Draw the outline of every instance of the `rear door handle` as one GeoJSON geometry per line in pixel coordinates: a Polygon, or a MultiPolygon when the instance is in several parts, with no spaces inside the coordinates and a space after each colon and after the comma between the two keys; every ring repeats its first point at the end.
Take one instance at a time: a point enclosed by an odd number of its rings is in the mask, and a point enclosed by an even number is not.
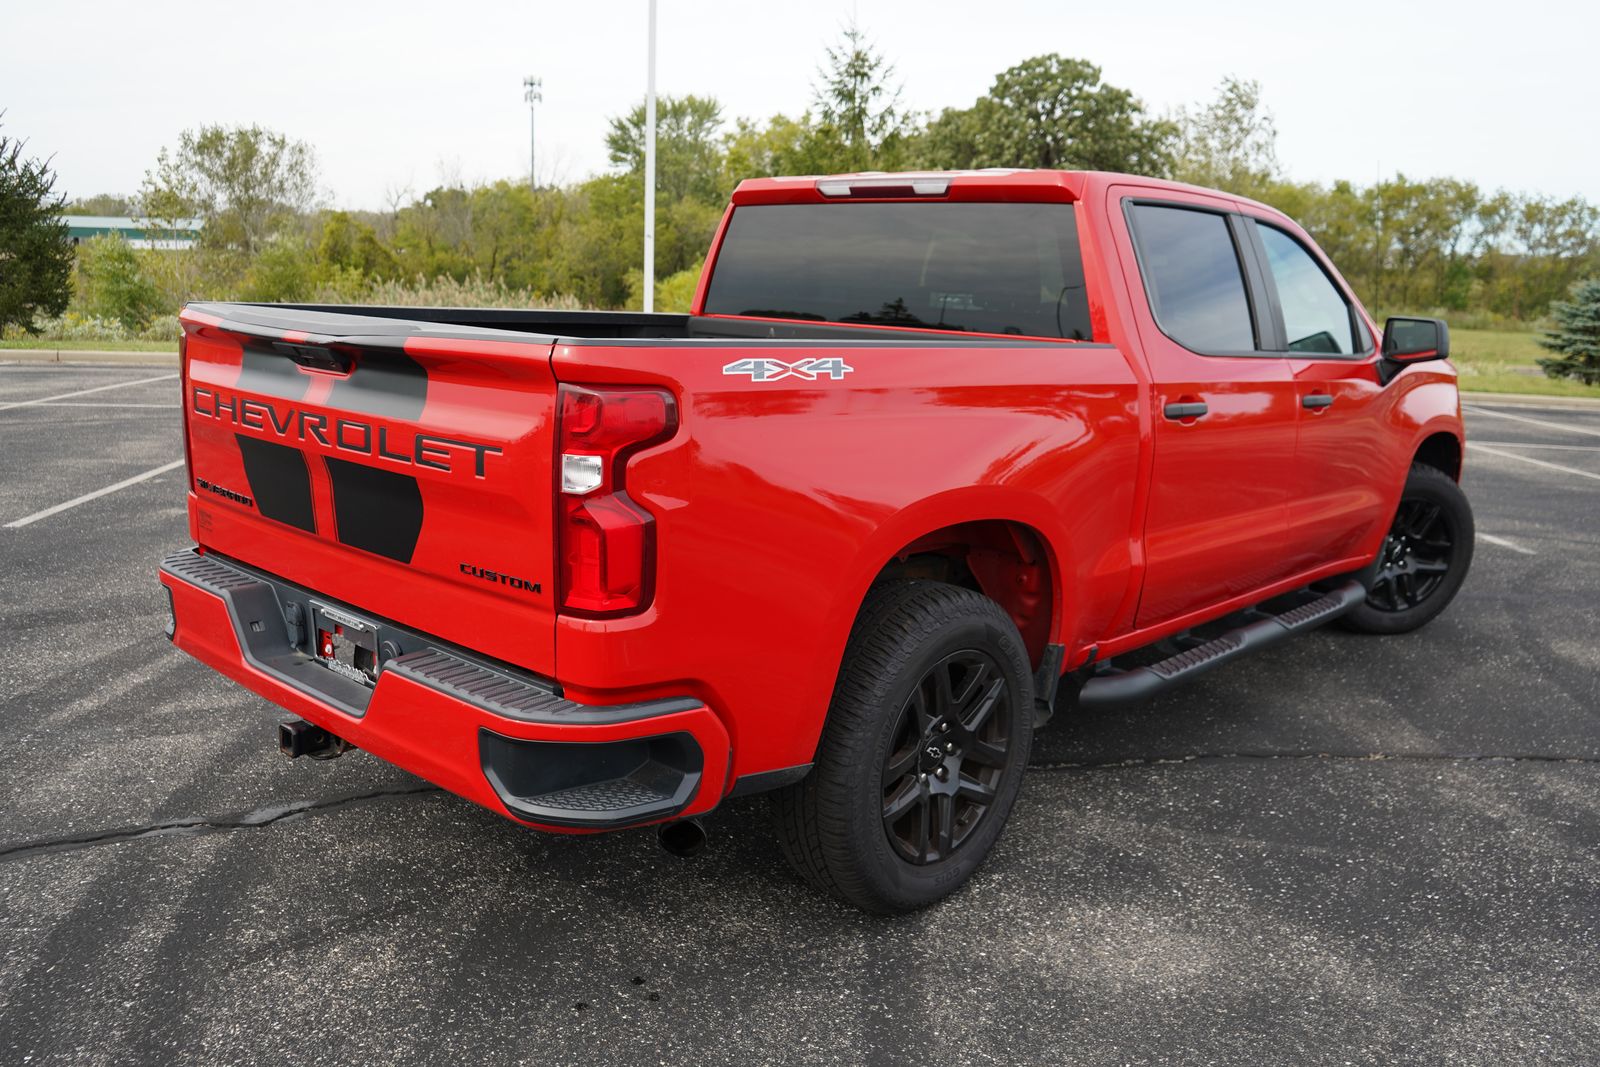
{"type": "Polygon", "coordinates": [[[1327,394],[1309,394],[1302,397],[1302,407],[1309,409],[1322,409],[1331,406],[1334,402],[1334,396],[1327,394]]]}
{"type": "Polygon", "coordinates": [[[1165,404],[1163,411],[1164,416],[1170,420],[1179,420],[1204,416],[1208,411],[1208,405],[1204,402],[1175,402],[1165,404]]]}

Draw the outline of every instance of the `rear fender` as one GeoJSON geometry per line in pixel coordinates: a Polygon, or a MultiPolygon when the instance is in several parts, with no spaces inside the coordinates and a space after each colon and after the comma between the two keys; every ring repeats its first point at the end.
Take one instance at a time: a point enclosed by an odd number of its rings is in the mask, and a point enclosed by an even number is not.
{"type": "MultiPolygon", "coordinates": [[[[1059,641],[1063,612],[1069,608],[1062,582],[1063,567],[1057,548],[1059,519],[1043,500],[1031,494],[996,486],[969,486],[949,490],[909,505],[884,522],[867,539],[842,582],[829,619],[830,649],[835,653],[833,662],[841,662],[853,622],[870,588],[879,575],[901,555],[935,532],[966,524],[997,522],[1017,525],[1033,533],[1048,577],[1044,592],[1050,606],[1046,624],[1029,640],[1030,652],[1036,663],[1046,641],[1059,641]]],[[[973,568],[981,585],[987,585],[986,576],[973,568]]]]}

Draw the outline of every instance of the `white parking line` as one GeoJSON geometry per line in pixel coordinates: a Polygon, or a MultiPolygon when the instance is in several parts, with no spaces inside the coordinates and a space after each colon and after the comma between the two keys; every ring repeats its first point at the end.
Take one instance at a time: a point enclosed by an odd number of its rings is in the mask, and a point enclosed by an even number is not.
{"type": "Polygon", "coordinates": [[[1468,413],[1502,418],[1562,431],[1590,436],[1600,437],[1600,430],[1557,423],[1501,411],[1495,411],[1474,406],[1463,405],[1463,411],[1468,413]]]}
{"type": "Polygon", "coordinates": [[[177,407],[173,404],[162,404],[79,402],[67,401],[41,403],[37,406],[82,408],[135,409],[157,409],[165,411],[176,411],[177,407]]]}
{"type": "Polygon", "coordinates": [[[1600,446],[1589,446],[1539,443],[1490,441],[1480,442],[1473,443],[1489,446],[1519,448],[1527,448],[1579,452],[1600,452],[1600,446]]]}
{"type": "Polygon", "coordinates": [[[1507,539],[1484,533],[1479,532],[1475,535],[1477,540],[1484,541],[1525,555],[1536,555],[1536,552],[1507,539]]]}
{"type": "Polygon", "coordinates": [[[1471,441],[1468,441],[1469,450],[1477,451],[1504,458],[1512,459],[1525,463],[1594,480],[1600,481],[1600,474],[1517,454],[1471,441]]]}
{"type": "Polygon", "coordinates": [[[0,404],[0,411],[27,406],[35,406],[113,389],[176,379],[178,375],[174,373],[143,379],[114,383],[68,393],[31,400],[0,404]]]}
{"type": "Polygon", "coordinates": [[[184,464],[184,460],[180,459],[162,466],[139,474],[17,520],[5,524],[5,528],[13,529],[23,527],[69,509],[178,468],[184,464]]]}

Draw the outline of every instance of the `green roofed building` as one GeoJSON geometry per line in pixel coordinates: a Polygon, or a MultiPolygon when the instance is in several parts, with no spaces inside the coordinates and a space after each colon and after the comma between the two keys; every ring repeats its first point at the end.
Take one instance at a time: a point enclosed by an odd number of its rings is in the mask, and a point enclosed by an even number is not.
{"type": "Polygon", "coordinates": [[[185,219],[173,220],[170,226],[150,220],[135,219],[130,217],[66,215],[62,219],[67,223],[71,240],[74,245],[93,237],[108,234],[121,234],[133,248],[151,248],[163,250],[176,250],[189,248],[195,243],[203,222],[199,219],[185,219]]]}

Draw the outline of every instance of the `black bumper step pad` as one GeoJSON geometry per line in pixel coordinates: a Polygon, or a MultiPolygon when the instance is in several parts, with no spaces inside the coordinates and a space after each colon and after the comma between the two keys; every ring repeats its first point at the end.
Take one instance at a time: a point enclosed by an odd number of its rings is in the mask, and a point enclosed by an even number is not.
{"type": "Polygon", "coordinates": [[[552,686],[542,685],[436,647],[430,647],[389,660],[382,668],[501,717],[533,722],[596,725],[630,721],[698,708],[701,702],[690,698],[670,698],[647,702],[616,705],[583,705],[564,698],[552,686]]]}

